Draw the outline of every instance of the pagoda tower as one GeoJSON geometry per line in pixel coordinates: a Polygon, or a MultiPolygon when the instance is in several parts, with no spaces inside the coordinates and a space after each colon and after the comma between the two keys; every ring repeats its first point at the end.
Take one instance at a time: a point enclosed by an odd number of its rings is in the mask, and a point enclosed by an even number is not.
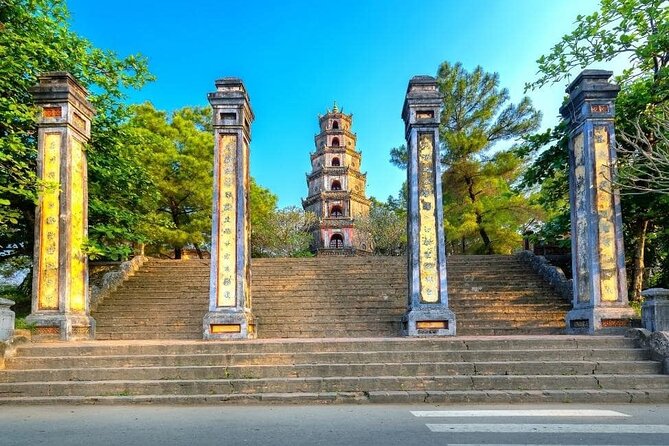
{"type": "Polygon", "coordinates": [[[372,251],[370,236],[356,228],[356,220],[369,216],[370,202],[366,196],[366,173],[361,173],[361,153],[356,150],[356,136],[351,130],[353,114],[347,115],[340,110],[335,102],[332,111],[328,109],[324,115],[319,115],[320,132],[315,136],[316,151],[311,154],[312,172],[307,174],[308,196],[303,201],[303,208],[317,215],[319,223],[313,232],[314,238],[313,251],[321,255],[345,255],[368,254],[372,251]]]}

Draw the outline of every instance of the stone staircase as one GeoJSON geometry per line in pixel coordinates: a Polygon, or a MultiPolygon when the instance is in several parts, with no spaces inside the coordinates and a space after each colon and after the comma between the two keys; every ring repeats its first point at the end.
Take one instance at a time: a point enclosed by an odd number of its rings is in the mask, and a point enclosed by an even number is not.
{"type": "MultiPolygon", "coordinates": [[[[258,336],[262,338],[375,337],[399,336],[400,320],[406,309],[407,293],[406,259],[402,257],[317,257],[304,259],[254,259],[252,263],[252,283],[253,311],[258,321],[258,336]]],[[[563,333],[564,316],[571,306],[524,263],[512,256],[450,256],[448,262],[448,273],[450,306],[456,314],[458,335],[547,334],[563,333]]],[[[207,310],[208,300],[209,261],[203,260],[163,261],[151,260],[99,306],[93,315],[97,322],[96,339],[202,339],[202,318],[207,310]]]]}
{"type": "Polygon", "coordinates": [[[544,336],[453,337],[432,339],[398,338],[227,341],[223,342],[165,340],[27,344],[18,347],[15,355],[6,361],[6,369],[0,371],[0,405],[84,403],[97,404],[158,403],[202,404],[207,403],[423,403],[512,403],[516,402],[649,403],[669,403],[669,375],[661,375],[661,363],[649,360],[650,351],[638,347],[635,340],[612,336],[544,336]]]}

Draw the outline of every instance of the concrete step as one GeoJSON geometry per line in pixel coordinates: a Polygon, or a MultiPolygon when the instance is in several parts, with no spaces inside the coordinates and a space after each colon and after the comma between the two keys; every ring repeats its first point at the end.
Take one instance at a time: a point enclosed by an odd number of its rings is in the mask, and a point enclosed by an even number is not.
{"type": "Polygon", "coordinates": [[[274,353],[389,351],[427,351],[532,350],[545,351],[621,349],[631,349],[638,348],[635,340],[617,336],[510,336],[489,338],[465,337],[430,338],[368,339],[307,340],[291,342],[266,340],[248,340],[243,342],[229,341],[205,342],[159,342],[103,343],[94,341],[73,343],[48,343],[23,345],[17,348],[17,357],[49,357],[119,355],[144,355],[148,354],[163,355],[191,354],[274,353]]]}
{"type": "Polygon", "coordinates": [[[545,390],[549,389],[590,391],[602,389],[623,390],[659,390],[666,391],[669,387],[669,375],[530,375],[441,376],[419,376],[387,377],[383,376],[353,377],[255,378],[190,380],[186,379],[162,380],[66,381],[44,381],[9,383],[0,383],[0,397],[88,396],[141,395],[176,395],[286,393],[305,392],[310,393],[333,392],[443,391],[454,391],[545,390]]]}
{"type": "Polygon", "coordinates": [[[90,367],[95,368],[138,367],[192,366],[225,366],[318,364],[373,363],[399,363],[466,362],[470,363],[489,362],[539,361],[546,362],[563,361],[568,362],[611,363],[618,362],[637,362],[650,360],[649,350],[634,348],[617,348],[611,349],[520,350],[448,350],[424,351],[420,350],[390,351],[317,352],[221,353],[169,354],[154,354],[63,356],[21,356],[8,358],[5,365],[8,370],[63,369],[90,367]]]}
{"type": "Polygon", "coordinates": [[[629,374],[637,376],[662,374],[662,363],[652,361],[608,362],[576,361],[515,361],[513,362],[450,362],[360,363],[348,362],[341,364],[292,364],[282,365],[272,364],[250,365],[207,365],[203,366],[185,365],[180,366],[120,367],[92,367],[56,369],[8,370],[0,373],[0,383],[20,383],[46,381],[100,381],[187,380],[253,379],[316,377],[322,378],[379,376],[384,377],[461,376],[541,376],[545,375],[576,376],[629,374]]]}

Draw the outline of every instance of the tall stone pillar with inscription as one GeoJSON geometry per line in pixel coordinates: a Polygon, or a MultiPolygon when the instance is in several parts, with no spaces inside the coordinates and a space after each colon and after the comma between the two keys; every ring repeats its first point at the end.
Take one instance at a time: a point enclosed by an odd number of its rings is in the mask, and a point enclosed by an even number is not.
{"type": "Polygon", "coordinates": [[[42,183],[36,214],[32,310],[26,321],[36,325],[36,336],[58,338],[64,340],[93,338],[95,322],[89,313],[88,269],[87,257],[83,250],[83,245],[87,236],[87,167],[85,145],[90,137],[91,120],[95,111],[87,99],[87,92],[70,74],[63,72],[49,72],[39,77],[39,84],[32,89],[35,102],[41,109],[38,125],[38,175],[42,183]]]}
{"type": "Polygon", "coordinates": [[[242,339],[255,337],[255,321],[251,311],[250,280],[249,215],[248,211],[250,126],[254,118],[246,90],[241,80],[236,78],[223,78],[215,81],[216,91],[207,95],[213,110],[213,121],[215,141],[214,154],[214,187],[209,310],[203,321],[204,339],[242,339]]]}
{"type": "Polygon", "coordinates": [[[563,117],[569,122],[570,130],[569,156],[570,162],[570,185],[572,264],[574,292],[573,309],[566,315],[567,329],[570,333],[593,333],[619,330],[629,326],[634,313],[628,304],[620,201],[618,191],[612,187],[611,179],[616,176],[615,165],[614,101],[620,88],[608,82],[613,72],[598,70],[585,70],[568,86],[569,102],[560,109],[563,117]]]}
{"type": "Polygon", "coordinates": [[[408,230],[409,254],[408,258],[409,292],[408,310],[403,319],[403,333],[410,336],[456,335],[455,315],[448,307],[445,242],[444,235],[441,177],[439,155],[439,130],[440,114],[443,98],[437,87],[436,79],[429,76],[415,76],[409,83],[402,114],[405,125],[405,133],[409,155],[408,171],[409,211],[408,230]]]}

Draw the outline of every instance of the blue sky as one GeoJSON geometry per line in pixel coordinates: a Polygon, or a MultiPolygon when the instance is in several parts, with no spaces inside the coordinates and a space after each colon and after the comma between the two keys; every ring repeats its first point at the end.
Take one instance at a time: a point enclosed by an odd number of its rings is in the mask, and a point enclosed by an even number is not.
{"type": "MultiPolygon", "coordinates": [[[[68,0],[74,29],[100,47],[112,50],[123,56],[139,52],[147,57],[157,81],[129,95],[129,102],[151,101],[160,109],[171,110],[190,105],[207,105],[206,94],[214,89],[214,80],[224,76],[238,76],[245,82],[256,118],[252,128],[251,173],[259,183],[280,196],[280,206],[299,205],[306,192],[305,174],[309,169],[309,154],[314,148],[313,138],[317,130],[317,116],[336,100],[345,112],[354,114],[353,130],[358,135],[358,149],[363,152],[363,170],[368,172],[368,194],[383,200],[390,194],[396,195],[407,174],[389,164],[389,149],[403,143],[403,125],[400,114],[408,79],[417,74],[434,75],[441,61],[460,62],[469,70],[480,64],[485,70],[499,72],[502,86],[508,88],[514,103],[522,97],[524,83],[536,76],[536,59],[573,28],[575,16],[598,10],[598,0],[440,0],[408,1],[391,0],[289,1],[250,1],[204,0],[178,1],[118,0],[107,2],[84,0],[68,0]]],[[[565,85],[559,84],[528,94],[544,115],[543,127],[555,125],[565,85]]]]}

